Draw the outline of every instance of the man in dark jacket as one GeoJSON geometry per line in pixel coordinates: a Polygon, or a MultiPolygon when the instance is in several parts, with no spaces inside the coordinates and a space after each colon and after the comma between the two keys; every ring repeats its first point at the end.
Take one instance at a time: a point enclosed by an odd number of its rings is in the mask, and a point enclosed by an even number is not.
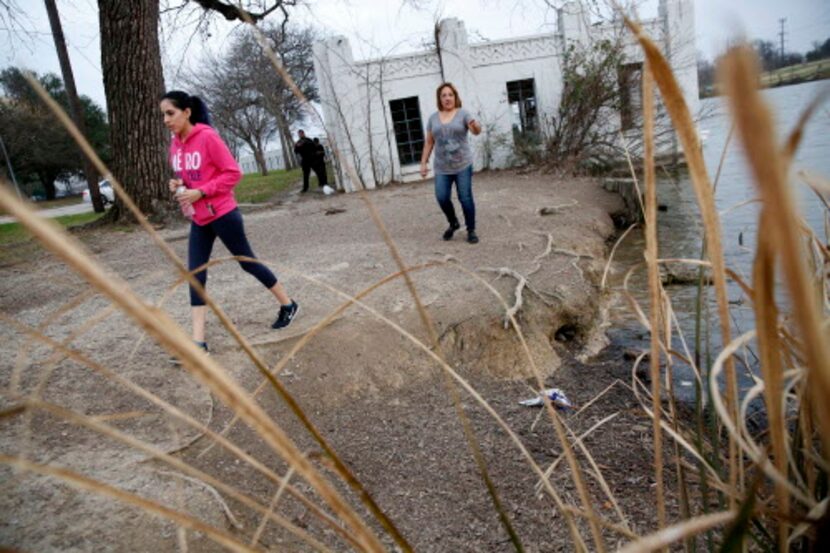
{"type": "Polygon", "coordinates": [[[320,177],[316,162],[316,148],[312,140],[306,137],[304,130],[298,130],[298,140],[294,146],[294,151],[299,157],[303,175],[303,184],[302,193],[308,192],[309,186],[309,179],[311,171],[314,170],[318,177],[318,183],[321,188],[324,184],[320,177]]]}

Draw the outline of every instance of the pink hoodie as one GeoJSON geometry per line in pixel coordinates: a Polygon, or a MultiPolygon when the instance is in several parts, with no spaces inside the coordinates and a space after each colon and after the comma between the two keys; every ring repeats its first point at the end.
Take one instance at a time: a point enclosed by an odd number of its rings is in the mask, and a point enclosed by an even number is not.
{"type": "Polygon", "coordinates": [[[212,127],[200,123],[195,125],[183,141],[174,134],[170,148],[170,158],[172,167],[177,177],[182,179],[186,187],[203,191],[205,196],[193,203],[195,211],[193,221],[202,227],[233,210],[237,205],[233,193],[233,188],[241,178],[241,172],[235,160],[222,140],[212,127]]]}

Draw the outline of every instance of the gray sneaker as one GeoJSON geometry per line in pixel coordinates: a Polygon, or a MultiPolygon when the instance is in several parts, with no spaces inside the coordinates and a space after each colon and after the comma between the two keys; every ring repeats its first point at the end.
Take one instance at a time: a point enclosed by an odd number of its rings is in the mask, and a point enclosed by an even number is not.
{"type": "Polygon", "coordinates": [[[299,312],[299,306],[296,301],[292,300],[291,304],[281,306],[278,316],[274,323],[271,325],[272,329],[279,329],[287,327],[293,320],[299,312]]]}

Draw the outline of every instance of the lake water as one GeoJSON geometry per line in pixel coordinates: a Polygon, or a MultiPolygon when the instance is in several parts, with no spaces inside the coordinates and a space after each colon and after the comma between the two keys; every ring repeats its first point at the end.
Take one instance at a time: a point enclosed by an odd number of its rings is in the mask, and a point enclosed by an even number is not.
{"type": "MultiPolygon", "coordinates": [[[[716,202],[719,213],[730,212],[721,217],[722,239],[727,266],[751,281],[751,271],[757,234],[758,204],[753,203],[729,210],[733,207],[757,197],[757,191],[738,137],[734,135],[727,150],[716,192],[716,202]]],[[[701,225],[693,188],[686,175],[675,179],[665,178],[658,183],[658,202],[667,206],[667,211],[658,212],[659,257],[700,258],[701,225]]],[[[813,116],[807,126],[790,175],[790,181],[796,194],[801,215],[820,237],[824,238],[824,206],[798,175],[801,170],[830,179],[830,104],[825,103],[813,116]]],[[[780,143],[784,141],[805,108],[830,81],[820,81],[765,90],[762,95],[774,111],[780,143]]],[[[704,155],[710,178],[714,179],[727,139],[731,123],[725,99],[718,97],[703,100],[704,109],[714,114],[700,123],[699,127],[705,136],[704,155]]],[[[648,337],[622,298],[617,297],[612,305],[611,314],[613,326],[609,334],[614,343],[638,349],[648,349],[648,337]]],[[[696,286],[671,286],[667,288],[685,336],[693,348],[696,295],[696,286]]],[[[645,244],[642,232],[633,231],[619,248],[615,260],[617,275],[611,285],[620,285],[620,275],[630,267],[642,261],[645,244]]],[[[731,305],[733,337],[755,327],[751,304],[737,285],[729,284],[729,297],[731,305]]],[[[644,269],[640,269],[632,283],[634,295],[644,308],[648,308],[648,294],[644,269]]],[[[678,366],[676,382],[680,397],[692,397],[691,372],[678,366]]],[[[720,349],[720,338],[713,328],[710,348],[714,357],[720,349]]],[[[711,288],[708,303],[713,322],[717,320],[714,293],[711,288]]],[[[746,385],[749,379],[741,378],[742,384],[746,385]]]]}

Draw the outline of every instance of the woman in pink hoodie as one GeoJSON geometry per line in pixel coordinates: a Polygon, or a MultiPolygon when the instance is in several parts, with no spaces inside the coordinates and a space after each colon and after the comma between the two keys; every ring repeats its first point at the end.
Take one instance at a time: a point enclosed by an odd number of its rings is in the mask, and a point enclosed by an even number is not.
{"type": "MultiPolygon", "coordinates": [[[[226,145],[211,126],[207,108],[201,98],[179,91],[171,91],[162,96],[160,103],[165,125],[173,134],[170,149],[170,159],[176,178],[169,180],[170,191],[175,193],[183,212],[191,218],[188,252],[188,267],[191,272],[208,262],[216,237],[220,239],[234,256],[255,258],[244,231],[243,221],[233,194],[233,189],[241,177],[241,171],[226,145]]],[[[288,326],[298,313],[298,304],[290,298],[271,270],[260,262],[240,261],[241,268],[255,277],[275,296],[280,305],[278,316],[271,328],[279,329],[288,326]]],[[[206,306],[203,298],[191,285],[190,290],[194,342],[207,351],[205,336],[206,306]]],[[[207,280],[207,268],[194,274],[204,288],[207,280]]]]}

